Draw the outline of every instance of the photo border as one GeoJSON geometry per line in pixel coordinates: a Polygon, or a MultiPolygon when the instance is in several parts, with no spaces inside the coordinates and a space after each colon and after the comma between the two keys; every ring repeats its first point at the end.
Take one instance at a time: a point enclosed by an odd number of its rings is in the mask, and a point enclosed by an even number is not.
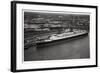
{"type": "Polygon", "coordinates": [[[37,2],[33,2],[21,1],[11,1],[11,71],[14,72],[20,72],[31,71],[35,71],[48,70],[63,69],[69,69],[78,68],[82,68],[97,67],[98,65],[98,54],[97,56],[98,52],[98,48],[97,50],[98,46],[97,48],[98,44],[98,40],[97,42],[98,38],[98,28],[97,30],[98,24],[98,6],[83,5],[79,5],[69,4],[64,4],[50,3],[37,2]],[[96,46],[96,58],[95,56],[96,60],[95,62],[97,63],[94,65],[89,65],[81,66],[67,67],[60,67],[48,68],[34,69],[17,70],[16,67],[17,64],[16,59],[16,53],[17,55],[16,50],[16,31],[17,33],[16,28],[17,30],[16,25],[16,5],[19,4],[29,4],[44,5],[56,6],[60,6],[75,7],[90,8],[95,8],[96,10],[96,21],[95,19],[96,23],[95,22],[96,26],[96,31],[95,29],[96,33],[95,36],[96,34],[96,44],[95,42],[96,46]]]}

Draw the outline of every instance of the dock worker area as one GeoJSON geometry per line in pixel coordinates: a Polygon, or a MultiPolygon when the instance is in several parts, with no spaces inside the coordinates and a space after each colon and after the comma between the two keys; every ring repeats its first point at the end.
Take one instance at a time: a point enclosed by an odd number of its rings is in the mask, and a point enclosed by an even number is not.
{"type": "Polygon", "coordinates": [[[24,61],[37,61],[50,60],[54,60],[71,59],[79,59],[90,58],[90,49],[89,44],[90,46],[89,35],[90,17],[90,16],[86,14],[75,14],[69,13],[71,14],[64,13],[60,13],[46,12],[48,13],[40,12],[24,12],[24,61]]]}

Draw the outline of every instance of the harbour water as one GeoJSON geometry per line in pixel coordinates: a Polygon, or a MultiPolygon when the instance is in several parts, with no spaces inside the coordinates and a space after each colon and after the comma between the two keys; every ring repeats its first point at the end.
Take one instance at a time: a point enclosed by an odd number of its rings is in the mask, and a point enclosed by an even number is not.
{"type": "Polygon", "coordinates": [[[90,58],[90,54],[89,49],[90,51],[89,42],[89,35],[82,37],[78,37],[74,39],[73,37],[73,39],[69,39],[62,42],[60,42],[50,45],[42,47],[36,48],[36,46],[33,46],[29,48],[24,50],[24,61],[33,61],[48,60],[54,60],[69,59],[79,59],[90,58]]]}

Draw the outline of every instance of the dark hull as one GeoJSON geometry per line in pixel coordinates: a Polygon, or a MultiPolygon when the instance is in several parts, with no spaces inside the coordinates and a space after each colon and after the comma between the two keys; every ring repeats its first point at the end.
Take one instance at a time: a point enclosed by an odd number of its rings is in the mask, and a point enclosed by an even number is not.
{"type": "Polygon", "coordinates": [[[77,39],[82,38],[88,35],[88,33],[85,33],[83,34],[71,37],[61,39],[57,40],[50,41],[48,42],[44,42],[36,43],[38,49],[40,47],[51,46],[55,44],[57,44],[63,42],[69,41],[77,39]]]}

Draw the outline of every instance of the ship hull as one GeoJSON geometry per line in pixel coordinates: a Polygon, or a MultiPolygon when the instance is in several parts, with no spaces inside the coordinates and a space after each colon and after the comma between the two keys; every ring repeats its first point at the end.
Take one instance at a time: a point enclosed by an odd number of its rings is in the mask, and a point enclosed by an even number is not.
{"type": "Polygon", "coordinates": [[[84,37],[88,35],[88,32],[85,33],[80,35],[78,35],[72,36],[61,39],[57,40],[53,40],[48,42],[44,42],[36,43],[37,47],[38,48],[42,47],[51,46],[58,43],[69,41],[77,39],[84,37]]]}

